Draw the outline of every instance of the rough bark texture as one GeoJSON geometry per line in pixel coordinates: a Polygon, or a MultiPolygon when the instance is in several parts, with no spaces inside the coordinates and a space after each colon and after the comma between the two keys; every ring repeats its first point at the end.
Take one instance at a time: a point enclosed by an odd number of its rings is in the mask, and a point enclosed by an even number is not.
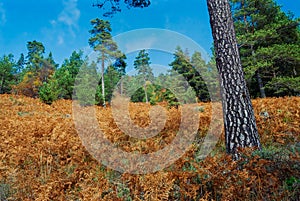
{"type": "Polygon", "coordinates": [[[228,0],[207,0],[207,2],[210,18],[210,24],[211,24],[215,50],[217,67],[219,71],[222,97],[223,113],[224,119],[226,147],[227,152],[236,155],[237,147],[256,147],[260,148],[260,143],[255,118],[251,101],[244,77],[237,44],[230,7],[228,0]]]}

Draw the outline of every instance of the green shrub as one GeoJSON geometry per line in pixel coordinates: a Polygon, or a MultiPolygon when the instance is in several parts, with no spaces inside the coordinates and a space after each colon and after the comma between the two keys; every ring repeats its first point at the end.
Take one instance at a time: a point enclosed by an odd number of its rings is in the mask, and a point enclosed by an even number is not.
{"type": "Polygon", "coordinates": [[[53,79],[50,79],[49,82],[45,83],[40,87],[39,92],[39,97],[44,103],[48,104],[52,104],[52,102],[58,99],[60,91],[59,86],[57,80],[53,79]]]}

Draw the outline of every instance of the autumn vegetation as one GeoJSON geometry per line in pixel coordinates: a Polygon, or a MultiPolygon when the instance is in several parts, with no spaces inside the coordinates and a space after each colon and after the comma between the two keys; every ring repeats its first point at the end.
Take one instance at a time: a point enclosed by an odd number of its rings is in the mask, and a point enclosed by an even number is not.
{"type": "MultiPolygon", "coordinates": [[[[91,156],[82,144],[74,125],[72,117],[72,100],[59,100],[50,105],[43,103],[39,100],[23,96],[9,95],[0,95],[0,102],[1,107],[0,116],[0,200],[295,200],[299,199],[300,179],[300,146],[299,142],[300,130],[300,97],[292,97],[257,99],[253,101],[263,151],[241,150],[243,156],[237,161],[232,161],[231,156],[225,153],[225,144],[222,136],[215,148],[205,160],[198,160],[196,156],[203,137],[207,131],[211,116],[211,103],[199,103],[200,127],[194,143],[186,154],[179,159],[172,165],[158,172],[144,175],[135,175],[117,172],[102,165],[91,156]]],[[[180,107],[167,109],[168,118],[164,128],[158,135],[145,141],[131,138],[119,131],[114,121],[110,107],[95,106],[99,125],[110,141],[120,146],[127,151],[138,151],[142,153],[149,153],[160,149],[169,144],[176,134],[180,120],[180,107]]],[[[141,126],[145,126],[149,123],[148,112],[151,106],[145,103],[130,103],[130,115],[134,122],[141,126]]],[[[161,105],[167,107],[166,103],[161,105]]]]}

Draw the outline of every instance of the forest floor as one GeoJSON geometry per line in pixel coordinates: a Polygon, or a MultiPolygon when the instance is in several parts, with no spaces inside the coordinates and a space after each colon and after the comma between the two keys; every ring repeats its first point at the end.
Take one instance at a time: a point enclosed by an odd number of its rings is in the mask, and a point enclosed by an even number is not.
{"type": "MultiPolygon", "coordinates": [[[[185,154],[168,167],[154,173],[142,174],[136,174],[122,173],[109,168],[98,162],[87,150],[78,134],[73,120],[72,101],[68,100],[59,100],[50,105],[43,104],[39,100],[22,96],[6,95],[0,95],[0,201],[9,200],[155,200],[296,200],[300,199],[300,97],[292,97],[257,99],[253,100],[253,104],[262,146],[262,151],[255,151],[248,149],[240,150],[242,154],[240,160],[234,162],[225,152],[225,144],[223,134],[214,150],[203,161],[196,158],[199,149],[196,142],[187,150],[185,154]]],[[[104,108],[96,106],[96,116],[100,127],[105,134],[106,138],[127,152],[137,152],[143,154],[157,152],[170,144],[175,137],[180,125],[181,113],[180,109],[173,108],[166,110],[167,118],[164,129],[156,136],[145,140],[139,140],[124,134],[118,127],[113,117],[111,107],[104,108]]],[[[132,120],[141,127],[149,126],[150,120],[148,115],[151,105],[137,103],[130,105],[130,115],[132,120]]],[[[200,141],[207,132],[211,120],[211,103],[199,103],[199,112],[200,118],[198,134],[195,141],[200,141]]]]}

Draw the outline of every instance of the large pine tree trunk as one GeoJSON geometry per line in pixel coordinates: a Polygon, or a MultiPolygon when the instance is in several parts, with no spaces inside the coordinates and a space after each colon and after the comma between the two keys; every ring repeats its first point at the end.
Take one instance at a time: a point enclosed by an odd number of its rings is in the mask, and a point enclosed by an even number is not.
{"type": "Polygon", "coordinates": [[[255,118],[251,101],[244,77],[238,49],[230,7],[228,0],[207,0],[207,2],[210,18],[210,22],[212,29],[216,58],[216,62],[220,77],[224,122],[225,129],[226,151],[236,156],[237,151],[237,147],[261,147],[258,134],[255,118]]]}

